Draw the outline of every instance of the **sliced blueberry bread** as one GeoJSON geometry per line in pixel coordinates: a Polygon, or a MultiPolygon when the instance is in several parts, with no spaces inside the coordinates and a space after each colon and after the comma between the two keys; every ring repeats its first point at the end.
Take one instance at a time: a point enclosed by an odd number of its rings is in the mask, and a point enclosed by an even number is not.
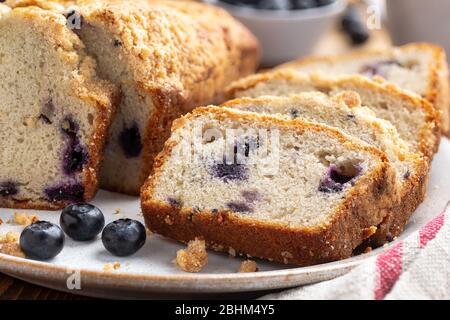
{"type": "Polygon", "coordinates": [[[409,151],[406,145],[400,138],[395,128],[389,122],[376,118],[370,110],[361,106],[359,95],[355,92],[347,91],[338,94],[331,99],[323,93],[313,92],[308,92],[288,97],[273,97],[247,98],[238,99],[227,102],[223,106],[247,111],[284,116],[290,119],[301,119],[325,124],[340,129],[345,133],[358,138],[382,150],[387,156],[396,172],[396,189],[398,193],[398,201],[393,200],[391,214],[379,225],[376,233],[372,238],[373,245],[380,245],[401,232],[408,219],[425,197],[428,169],[428,163],[419,154],[409,151]]]}
{"type": "Polygon", "coordinates": [[[317,91],[325,93],[331,96],[337,93],[350,90],[358,93],[364,106],[372,110],[378,118],[386,120],[395,126],[401,138],[407,145],[410,151],[420,154],[432,159],[438,148],[440,140],[439,119],[431,104],[424,99],[408,93],[400,89],[396,85],[386,82],[376,82],[358,75],[346,75],[338,77],[314,74],[310,75],[300,74],[290,69],[284,69],[250,76],[237,81],[228,87],[227,94],[230,99],[242,97],[256,97],[265,95],[286,96],[303,92],[317,91]]]}
{"type": "Polygon", "coordinates": [[[66,25],[65,16],[34,7],[5,10],[0,19],[0,206],[4,207],[53,209],[62,207],[71,202],[90,200],[95,194],[98,184],[98,173],[102,155],[102,151],[118,94],[113,86],[97,78],[95,71],[95,62],[87,56],[83,45],[77,36],[66,25]]]}
{"type": "MultiPolygon", "coordinates": [[[[257,65],[259,52],[257,40],[238,22],[222,9],[196,2],[144,0],[79,0],[75,1],[57,1],[66,7],[63,11],[72,20],[79,16],[80,24],[74,23],[75,30],[92,56],[97,59],[99,75],[119,86],[122,92],[122,100],[110,131],[101,177],[101,186],[107,189],[138,195],[141,186],[150,173],[154,158],[162,148],[169,135],[172,120],[200,105],[221,101],[224,87],[234,80],[253,72],[257,65]]],[[[37,5],[51,9],[49,2],[32,0],[14,2],[16,6],[37,5]]]]}
{"type": "Polygon", "coordinates": [[[328,126],[310,122],[210,106],[196,109],[190,114],[175,121],[170,138],[156,160],[154,172],[143,187],[141,195],[142,207],[146,223],[150,230],[180,241],[187,242],[197,237],[204,238],[209,247],[221,251],[236,252],[280,262],[304,265],[311,265],[350,257],[354,249],[373,233],[373,229],[389,214],[389,209],[395,189],[395,172],[385,155],[378,149],[328,126]]]}
{"type": "Polygon", "coordinates": [[[318,57],[308,57],[280,66],[280,68],[292,68],[298,71],[306,73],[318,72],[335,75],[344,74],[361,74],[370,78],[374,77],[395,83],[402,88],[418,94],[429,101],[441,113],[442,132],[449,136],[450,130],[449,75],[445,51],[441,48],[428,43],[414,43],[400,47],[379,51],[358,52],[340,56],[318,57]]]}

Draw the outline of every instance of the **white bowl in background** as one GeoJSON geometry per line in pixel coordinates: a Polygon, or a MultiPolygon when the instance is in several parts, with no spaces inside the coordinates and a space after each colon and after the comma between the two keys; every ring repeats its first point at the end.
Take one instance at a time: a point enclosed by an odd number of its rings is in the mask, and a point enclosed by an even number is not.
{"type": "Polygon", "coordinates": [[[336,21],[337,16],[341,14],[345,8],[345,4],[343,0],[337,0],[333,3],[325,6],[301,10],[265,10],[233,5],[215,0],[204,0],[206,2],[220,6],[228,11],[250,29],[259,40],[262,48],[262,66],[273,66],[303,56],[310,54],[323,33],[336,21]]]}

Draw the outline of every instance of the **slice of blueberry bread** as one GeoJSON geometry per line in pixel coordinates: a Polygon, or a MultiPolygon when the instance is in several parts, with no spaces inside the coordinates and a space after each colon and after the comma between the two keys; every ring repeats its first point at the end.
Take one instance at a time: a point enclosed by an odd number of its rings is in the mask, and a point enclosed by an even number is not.
{"type": "Polygon", "coordinates": [[[423,43],[413,43],[400,47],[393,48],[389,50],[358,52],[340,56],[318,57],[308,57],[280,66],[280,68],[293,68],[298,71],[306,73],[318,72],[335,75],[344,74],[361,74],[367,77],[384,79],[397,84],[402,88],[418,94],[429,101],[441,114],[442,132],[449,136],[450,130],[449,76],[445,51],[441,48],[431,44],[423,43]]]}
{"type": "Polygon", "coordinates": [[[211,106],[196,109],[190,114],[174,122],[171,136],[156,161],[155,170],[142,188],[141,199],[145,221],[150,230],[180,241],[187,242],[197,237],[204,238],[210,248],[221,251],[232,251],[284,263],[309,265],[347,258],[364,241],[389,213],[389,209],[395,189],[395,173],[384,153],[360,140],[344,134],[338,130],[321,124],[211,106]]]}
{"type": "Polygon", "coordinates": [[[57,14],[34,7],[12,9],[0,17],[0,164],[0,206],[28,208],[56,209],[75,201],[86,201],[94,197],[98,184],[98,173],[105,139],[118,95],[116,89],[111,85],[97,78],[95,71],[95,62],[86,53],[83,45],[77,36],[66,25],[66,19],[63,15],[57,14]]]}
{"type": "Polygon", "coordinates": [[[227,102],[222,106],[248,111],[267,114],[273,114],[286,117],[290,119],[301,119],[321,123],[338,128],[345,133],[358,138],[382,150],[387,156],[396,172],[396,189],[398,193],[397,201],[393,200],[391,214],[379,225],[376,233],[372,238],[373,245],[379,245],[396,236],[402,231],[408,219],[425,197],[428,171],[428,163],[419,154],[409,151],[406,145],[400,138],[395,128],[389,122],[376,118],[370,110],[361,106],[359,95],[355,92],[347,91],[338,94],[331,99],[323,93],[313,92],[308,92],[288,97],[267,97],[238,99],[227,102]]]}
{"type": "MultiPolygon", "coordinates": [[[[190,1],[124,0],[80,0],[76,1],[58,1],[64,8],[60,11],[66,14],[89,52],[97,60],[99,76],[109,80],[121,88],[122,100],[111,128],[101,175],[101,186],[107,189],[138,195],[141,186],[150,173],[154,158],[162,148],[169,135],[172,120],[200,105],[222,101],[224,87],[236,79],[254,72],[258,61],[258,43],[250,32],[223,10],[215,7],[190,1]]],[[[17,6],[37,5],[52,10],[52,5],[45,1],[21,0],[13,4],[17,6]]],[[[59,6],[53,5],[56,11],[59,6]]]]}
{"type": "Polygon", "coordinates": [[[359,94],[363,105],[373,111],[377,117],[388,121],[395,126],[401,138],[407,145],[410,151],[423,155],[431,160],[438,148],[440,140],[439,117],[429,102],[422,98],[412,95],[393,84],[386,82],[376,82],[358,75],[329,76],[316,74],[310,75],[301,74],[289,69],[282,69],[265,73],[249,76],[233,83],[227,88],[227,95],[230,99],[242,97],[257,97],[265,95],[286,96],[303,92],[318,91],[332,96],[343,91],[353,91],[359,94]]]}

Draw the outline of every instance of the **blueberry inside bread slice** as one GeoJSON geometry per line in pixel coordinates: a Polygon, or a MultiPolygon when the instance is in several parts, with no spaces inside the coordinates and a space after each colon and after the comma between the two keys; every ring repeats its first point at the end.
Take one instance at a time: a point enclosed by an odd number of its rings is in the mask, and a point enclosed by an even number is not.
{"type": "Polygon", "coordinates": [[[314,73],[318,72],[330,75],[339,75],[360,74],[368,78],[386,80],[396,84],[401,88],[417,94],[429,101],[437,111],[442,112],[441,123],[442,133],[450,134],[449,76],[446,54],[442,48],[426,43],[412,43],[407,45],[383,50],[365,51],[336,56],[308,57],[282,65],[279,68],[291,68],[303,73],[314,73]]]}
{"type": "Polygon", "coordinates": [[[71,202],[91,200],[97,189],[98,173],[105,137],[118,95],[114,87],[96,77],[95,72],[95,63],[86,53],[82,44],[78,38],[66,25],[66,19],[63,15],[50,12],[34,7],[9,10],[0,17],[0,123],[2,127],[0,131],[0,206],[53,209],[62,207],[71,202]]]}
{"type": "Polygon", "coordinates": [[[386,156],[378,149],[329,126],[302,120],[289,120],[278,117],[211,106],[197,109],[174,123],[171,136],[157,159],[154,174],[149,177],[141,192],[142,208],[147,226],[153,231],[174,239],[185,242],[198,237],[205,239],[209,247],[221,251],[234,250],[248,255],[285,263],[309,265],[351,257],[352,252],[389,213],[389,208],[395,193],[395,172],[386,156]]]}
{"type": "Polygon", "coordinates": [[[302,119],[321,123],[338,128],[344,132],[360,139],[384,151],[395,169],[398,195],[398,201],[392,203],[393,207],[392,214],[395,216],[389,216],[378,228],[374,245],[379,245],[401,232],[408,219],[425,197],[428,168],[428,164],[419,154],[409,151],[406,145],[399,136],[396,129],[388,122],[377,118],[368,108],[362,107],[359,95],[351,91],[339,93],[331,98],[322,93],[316,92],[308,92],[288,97],[267,97],[238,99],[227,102],[222,106],[248,111],[283,116],[290,119],[302,119]]]}

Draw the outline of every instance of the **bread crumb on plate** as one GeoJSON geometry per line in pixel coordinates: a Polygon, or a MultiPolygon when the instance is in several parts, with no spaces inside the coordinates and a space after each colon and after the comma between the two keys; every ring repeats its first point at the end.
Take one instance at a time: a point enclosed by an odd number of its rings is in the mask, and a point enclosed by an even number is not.
{"type": "Polygon", "coordinates": [[[39,220],[40,219],[38,215],[32,214],[29,215],[25,213],[15,212],[14,212],[13,216],[13,220],[15,224],[25,226],[27,226],[39,220]]]}
{"type": "Polygon", "coordinates": [[[238,272],[242,273],[255,272],[259,271],[259,269],[256,262],[251,260],[246,260],[241,263],[241,264],[238,272]]]}
{"type": "Polygon", "coordinates": [[[188,272],[199,272],[207,265],[208,261],[208,255],[206,250],[205,241],[197,238],[194,240],[188,242],[187,248],[177,251],[176,258],[174,262],[181,270],[188,272]]]}
{"type": "Polygon", "coordinates": [[[115,271],[113,270],[118,270],[121,266],[122,265],[118,262],[113,262],[115,263],[108,263],[104,265],[103,270],[106,272],[115,271]]]}
{"type": "Polygon", "coordinates": [[[20,236],[17,232],[13,232],[11,231],[4,234],[0,234],[0,253],[14,256],[23,258],[26,256],[25,255],[21,249],[19,243],[18,243],[20,236]]]}

